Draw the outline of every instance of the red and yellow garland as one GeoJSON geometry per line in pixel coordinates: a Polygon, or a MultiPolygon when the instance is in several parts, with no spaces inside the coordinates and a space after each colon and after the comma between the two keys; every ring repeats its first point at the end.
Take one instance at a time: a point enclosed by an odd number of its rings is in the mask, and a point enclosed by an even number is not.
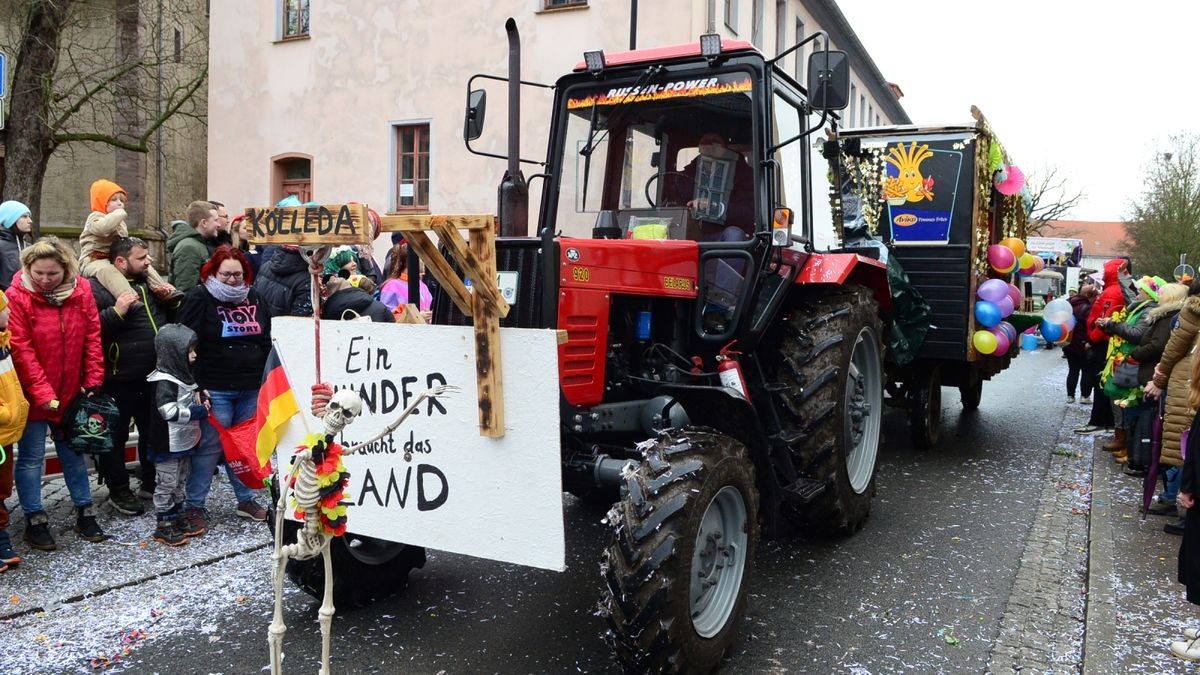
{"type": "MultiPolygon", "coordinates": [[[[311,449],[316,467],[316,473],[319,490],[319,520],[327,534],[334,536],[341,536],[346,532],[347,512],[345,500],[351,497],[345,491],[350,475],[345,469],[342,459],[343,448],[337,443],[326,444],[324,436],[318,433],[312,433],[307,436],[301,444],[297,446],[296,454],[311,449]]],[[[296,519],[304,520],[305,511],[299,507],[293,494],[291,503],[296,519]]],[[[295,488],[296,476],[291,475],[288,486],[295,488]]]]}

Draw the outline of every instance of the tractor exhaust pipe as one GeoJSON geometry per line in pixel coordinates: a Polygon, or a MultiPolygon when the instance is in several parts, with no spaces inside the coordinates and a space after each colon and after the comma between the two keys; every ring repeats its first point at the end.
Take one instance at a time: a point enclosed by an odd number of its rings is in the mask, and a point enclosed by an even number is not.
{"type": "Polygon", "coordinates": [[[524,236],[528,233],[528,186],[520,170],[520,50],[519,35],[515,20],[509,17],[505,24],[509,45],[508,95],[509,103],[508,148],[508,166],[498,190],[498,208],[500,235],[505,237],[524,236]]]}

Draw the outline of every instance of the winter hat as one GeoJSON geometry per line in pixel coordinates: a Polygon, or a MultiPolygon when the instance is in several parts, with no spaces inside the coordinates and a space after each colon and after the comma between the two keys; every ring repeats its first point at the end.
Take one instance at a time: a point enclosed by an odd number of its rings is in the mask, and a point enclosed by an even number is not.
{"type": "Polygon", "coordinates": [[[323,271],[327,274],[338,274],[342,267],[356,259],[353,250],[348,247],[340,247],[326,260],[323,271]]]}
{"type": "Polygon", "coordinates": [[[7,229],[11,229],[20,218],[27,215],[31,215],[30,209],[22,203],[17,201],[10,200],[0,203],[0,225],[7,229]]]}
{"type": "Polygon", "coordinates": [[[1165,284],[1165,280],[1155,277],[1144,276],[1136,281],[1136,287],[1147,294],[1153,301],[1157,302],[1159,298],[1158,293],[1161,286],[1165,284]]]}
{"type": "Polygon", "coordinates": [[[90,199],[91,207],[94,212],[99,212],[103,213],[107,211],[107,205],[109,201],[115,194],[120,193],[128,194],[123,188],[114,182],[106,179],[99,179],[92,184],[90,190],[90,199]]]}
{"type": "Polygon", "coordinates": [[[278,207],[296,207],[301,206],[301,203],[296,195],[289,195],[278,201],[276,205],[278,207]]]}

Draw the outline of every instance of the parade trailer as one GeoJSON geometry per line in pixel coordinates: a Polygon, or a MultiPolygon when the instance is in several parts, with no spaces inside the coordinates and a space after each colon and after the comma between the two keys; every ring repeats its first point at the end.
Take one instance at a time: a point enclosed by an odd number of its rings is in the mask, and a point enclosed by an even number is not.
{"type": "MultiPolygon", "coordinates": [[[[349,485],[357,500],[347,508],[348,533],[332,546],[332,581],[319,559],[289,562],[289,577],[317,597],[330,582],[338,603],[360,604],[401,587],[427,547],[439,548],[462,529],[455,551],[560,569],[561,491],[552,507],[533,501],[516,517],[494,518],[498,507],[462,488],[447,466],[478,463],[500,483],[546,487],[541,463],[551,451],[556,487],[606,511],[611,538],[601,560],[607,638],[622,666],[637,672],[706,672],[716,669],[739,631],[759,537],[783,538],[795,531],[853,534],[867,521],[874,490],[883,401],[883,327],[892,305],[885,265],[854,251],[815,251],[812,245],[811,136],[849,101],[849,65],[846,54],[830,50],[822,32],[769,59],[748,43],[705,34],[697,43],[609,54],[594,51],[553,85],[554,101],[535,236],[527,236],[528,189],[519,169],[519,41],[509,20],[510,66],[509,89],[508,155],[508,170],[499,190],[499,238],[489,239],[491,218],[472,216],[384,216],[383,231],[401,231],[436,280],[433,326],[342,325],[317,352],[328,370],[371,345],[408,357],[408,368],[448,374],[448,365],[474,352],[479,388],[468,386],[469,371],[456,370],[461,393],[446,399],[447,420],[433,414],[400,453],[384,452],[348,466],[352,477],[370,469],[374,482],[349,485]],[[450,495],[436,509],[396,511],[395,504],[406,493],[405,463],[423,460],[422,440],[429,437],[450,495]],[[784,64],[792,52],[815,41],[805,90],[784,64]],[[516,341],[510,331],[558,335],[551,365],[538,363],[540,340],[516,341]],[[516,544],[481,553],[478,543],[503,524],[516,544]],[[478,408],[477,436],[448,431],[464,421],[463,402],[478,408]],[[553,441],[538,435],[546,422],[554,429],[553,441]],[[545,373],[557,378],[557,386],[540,386],[545,373]],[[539,530],[548,518],[560,531],[539,530]],[[455,239],[466,227],[472,243],[455,239]]],[[[469,86],[464,135],[470,149],[484,129],[486,94],[469,86]]],[[[306,342],[294,323],[291,342],[306,342]]],[[[428,472],[434,492],[442,481],[428,472]]]]}
{"type": "Polygon", "coordinates": [[[889,403],[907,409],[912,442],[918,448],[935,446],[939,436],[942,386],[958,387],[965,411],[979,407],[984,382],[1008,367],[1019,351],[1016,339],[1004,354],[981,354],[972,341],[978,328],[973,310],[979,285],[989,278],[988,247],[1007,238],[1025,239],[1026,199],[1007,184],[997,184],[997,171],[1013,166],[984,116],[972,107],[975,124],[956,126],[895,126],[840,130],[826,143],[824,152],[840,188],[832,193],[834,221],[844,245],[870,256],[890,256],[931,310],[926,331],[917,351],[904,364],[890,350],[887,368],[889,403]]]}

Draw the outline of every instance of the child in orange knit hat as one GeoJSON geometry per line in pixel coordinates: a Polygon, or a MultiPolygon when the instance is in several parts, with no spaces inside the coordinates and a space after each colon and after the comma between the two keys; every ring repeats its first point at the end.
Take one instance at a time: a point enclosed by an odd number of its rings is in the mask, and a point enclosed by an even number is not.
{"type": "MultiPolygon", "coordinates": [[[[93,277],[116,298],[126,293],[133,293],[132,288],[124,274],[114,266],[108,258],[109,247],[118,239],[130,236],[125,221],[127,215],[124,207],[127,201],[127,193],[115,182],[100,178],[92,184],[90,190],[90,201],[92,210],[87,219],[80,237],[80,269],[84,276],[93,277]]],[[[147,271],[147,281],[153,293],[164,300],[179,292],[161,277],[151,265],[147,271]]]]}

